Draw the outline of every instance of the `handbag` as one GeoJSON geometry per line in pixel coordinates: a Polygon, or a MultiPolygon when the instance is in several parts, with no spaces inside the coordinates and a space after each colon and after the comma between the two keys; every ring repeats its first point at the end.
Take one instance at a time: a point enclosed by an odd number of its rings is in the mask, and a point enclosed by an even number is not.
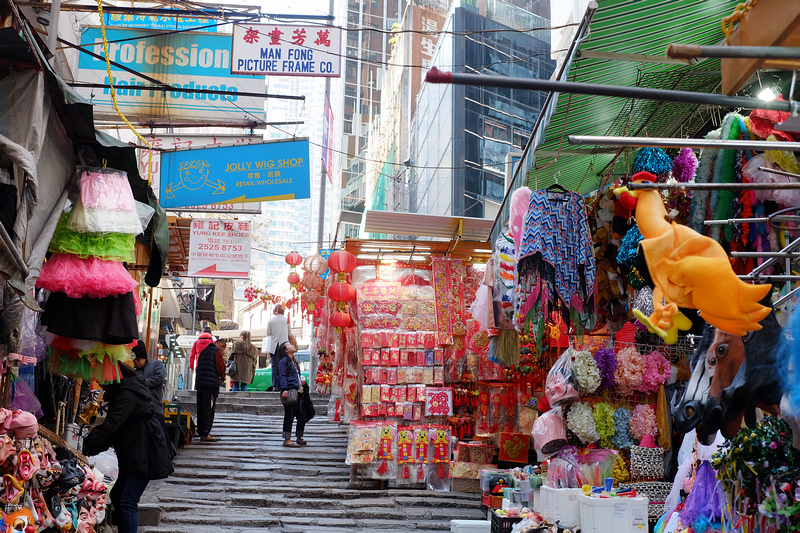
{"type": "Polygon", "coordinates": [[[304,394],[301,404],[301,411],[304,417],[305,422],[309,422],[316,414],[312,399],[310,398],[310,394],[304,394]]]}
{"type": "Polygon", "coordinates": [[[236,375],[237,371],[237,365],[235,360],[229,360],[226,365],[226,374],[229,376],[233,377],[236,375]]]}
{"type": "Polygon", "coordinates": [[[289,393],[285,399],[281,393],[280,399],[281,397],[281,403],[285,406],[292,406],[298,403],[299,400],[298,395],[298,391],[294,389],[291,389],[285,392],[289,393]]]}

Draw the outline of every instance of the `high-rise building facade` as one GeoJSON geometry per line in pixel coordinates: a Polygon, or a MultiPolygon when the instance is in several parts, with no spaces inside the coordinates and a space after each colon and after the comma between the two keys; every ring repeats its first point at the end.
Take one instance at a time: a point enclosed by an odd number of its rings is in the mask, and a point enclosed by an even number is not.
{"type": "Polygon", "coordinates": [[[339,220],[339,236],[354,236],[358,234],[365,203],[367,190],[366,157],[370,141],[370,124],[381,112],[381,88],[385,69],[391,55],[391,30],[400,22],[405,4],[398,0],[344,0],[341,5],[336,21],[346,20],[346,28],[343,64],[343,106],[340,111],[342,164],[341,181],[341,214],[339,220]]]}
{"type": "MultiPolygon", "coordinates": [[[[425,83],[420,92],[411,129],[410,158],[413,163],[408,176],[407,194],[408,211],[441,215],[494,218],[505,191],[506,153],[522,151],[546,98],[546,93],[540,91],[425,83]]],[[[549,79],[556,65],[550,58],[549,30],[523,31],[535,28],[549,28],[548,20],[516,5],[499,0],[471,3],[463,0],[459,5],[454,5],[449,14],[433,62],[434,66],[446,71],[526,78],[549,79]]],[[[540,2],[534,6],[544,10],[540,2]]]]}

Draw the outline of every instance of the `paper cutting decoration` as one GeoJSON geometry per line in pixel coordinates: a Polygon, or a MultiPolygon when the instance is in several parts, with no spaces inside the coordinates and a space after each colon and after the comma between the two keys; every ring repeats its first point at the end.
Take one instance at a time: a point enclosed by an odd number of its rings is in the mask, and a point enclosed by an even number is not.
{"type": "Polygon", "coordinates": [[[521,434],[509,433],[501,433],[499,456],[499,460],[527,464],[528,460],[529,436],[521,434]]]}
{"type": "Polygon", "coordinates": [[[427,387],[425,390],[425,416],[452,416],[453,412],[453,393],[452,388],[437,388],[427,387]]]}

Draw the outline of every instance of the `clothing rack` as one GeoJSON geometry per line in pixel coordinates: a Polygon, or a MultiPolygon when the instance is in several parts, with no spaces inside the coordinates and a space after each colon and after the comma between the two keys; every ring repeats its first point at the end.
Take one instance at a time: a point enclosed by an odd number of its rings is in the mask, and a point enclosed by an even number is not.
{"type": "Polygon", "coordinates": [[[706,139],[691,139],[647,137],[605,136],[577,135],[568,135],[569,144],[576,145],[645,147],[701,148],[747,150],[773,150],[800,151],[800,142],[770,141],[738,140],[706,139]]]}

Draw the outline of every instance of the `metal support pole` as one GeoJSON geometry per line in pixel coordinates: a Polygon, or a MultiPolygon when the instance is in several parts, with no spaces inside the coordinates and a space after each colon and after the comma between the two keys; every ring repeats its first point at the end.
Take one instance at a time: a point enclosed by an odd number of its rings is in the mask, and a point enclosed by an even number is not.
{"type": "MultiPolygon", "coordinates": [[[[759,274],[774,264],[781,258],[777,257],[771,257],[761,264],[754,268],[754,270],[749,274],[742,277],[745,279],[757,279],[761,277],[759,274]]],[[[800,238],[793,241],[782,249],[780,252],[785,253],[795,250],[800,244],[800,238]]],[[[791,278],[796,278],[800,281],[800,277],[796,276],[788,276],[791,278]]],[[[779,281],[787,281],[785,278],[779,281]]],[[[772,275],[773,280],[777,278],[772,275]]],[[[790,279],[793,281],[796,279],[790,279]]]]}
{"type": "Polygon", "coordinates": [[[782,305],[782,304],[790,299],[796,295],[797,295],[800,290],[800,287],[797,287],[776,301],[772,306],[776,308],[782,305]]]}
{"type": "Polygon", "coordinates": [[[800,150],[800,143],[796,142],[739,140],[702,139],[662,138],[609,136],[568,135],[569,144],[578,145],[647,147],[656,146],[654,147],[697,148],[748,150],[777,150],[796,151],[800,150]]]}
{"type": "Polygon", "coordinates": [[[779,190],[788,189],[793,190],[800,189],[800,182],[788,183],[693,183],[689,182],[685,183],[669,183],[635,182],[625,185],[630,190],[734,190],[738,191],[743,190],[779,190]]]}
{"type": "MultiPolygon", "coordinates": [[[[324,236],[326,184],[328,176],[325,165],[327,161],[326,154],[322,153],[321,155],[323,159],[321,166],[321,173],[320,196],[319,200],[317,242],[318,249],[322,249],[324,236]]],[[[325,84],[326,105],[323,106],[323,112],[327,114],[329,105],[331,83],[330,82],[330,77],[325,77],[325,84]]],[[[329,0],[329,20],[333,20],[335,5],[334,0],[329,0]]],[[[329,149],[332,141],[330,132],[327,132],[329,149]]],[[[329,129],[333,126],[329,121],[329,129]]]]}
{"type": "Polygon", "coordinates": [[[719,106],[728,108],[761,109],[795,112],[800,107],[797,102],[779,100],[765,101],[754,98],[719,95],[705,93],[607,85],[510,77],[444,72],[433,66],[428,72],[425,79],[428,83],[451,84],[533,90],[615,97],[691,103],[693,104],[719,106]]]}
{"type": "Polygon", "coordinates": [[[671,44],[667,47],[666,54],[669,58],[676,59],[717,58],[750,58],[770,60],[800,60],[800,47],[762,46],[707,46],[676,44],[671,44]]]}
{"type": "Polygon", "coordinates": [[[800,215],[786,215],[788,216],[767,217],[745,218],[738,218],[723,220],[707,220],[703,221],[704,225],[720,225],[735,224],[758,223],[764,223],[772,221],[779,222],[795,222],[800,221],[800,215]]]}
{"type": "Polygon", "coordinates": [[[759,281],[776,282],[800,282],[800,275],[778,275],[760,276],[756,278],[753,278],[751,274],[750,274],[736,276],[740,279],[747,281],[753,281],[756,279],[759,281]]]}
{"type": "Polygon", "coordinates": [[[61,6],[61,0],[52,0],[51,4],[50,13],[51,18],[49,28],[48,26],[47,46],[52,53],[56,52],[61,6]]]}
{"type": "Polygon", "coordinates": [[[736,258],[777,258],[800,259],[800,252],[742,252],[732,251],[730,253],[731,257],[736,258]]]}
{"type": "Polygon", "coordinates": [[[768,167],[759,166],[758,170],[766,172],[800,179],[800,175],[777,169],[773,169],[768,167]]]}

